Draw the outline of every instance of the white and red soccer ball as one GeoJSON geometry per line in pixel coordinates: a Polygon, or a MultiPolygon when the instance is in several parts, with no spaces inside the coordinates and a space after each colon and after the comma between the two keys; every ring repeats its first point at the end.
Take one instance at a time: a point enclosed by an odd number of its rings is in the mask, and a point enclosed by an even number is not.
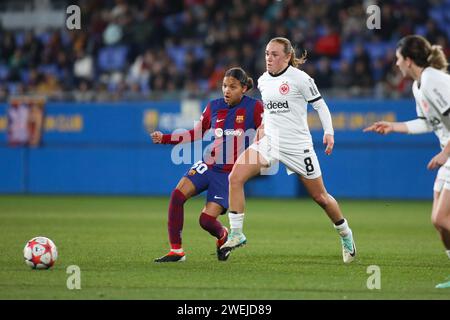
{"type": "Polygon", "coordinates": [[[27,242],[24,249],[24,255],[25,263],[29,266],[34,269],[47,269],[53,266],[57,259],[58,255],[57,249],[53,241],[45,237],[40,236],[32,239],[27,242]]]}

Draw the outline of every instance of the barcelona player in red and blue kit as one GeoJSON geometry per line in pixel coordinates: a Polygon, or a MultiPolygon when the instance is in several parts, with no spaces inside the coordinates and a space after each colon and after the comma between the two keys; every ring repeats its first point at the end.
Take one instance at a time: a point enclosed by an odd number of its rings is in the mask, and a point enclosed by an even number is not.
{"type": "Polygon", "coordinates": [[[186,260],[186,256],[182,246],[182,231],[184,219],[184,204],[189,198],[207,190],[207,200],[199,219],[201,227],[217,239],[216,244],[216,250],[219,260],[223,261],[228,258],[229,252],[221,253],[219,249],[227,239],[228,231],[216,218],[220,215],[226,213],[228,206],[228,177],[238,156],[251,144],[249,132],[255,133],[256,129],[260,126],[264,109],[261,102],[245,95],[253,86],[253,80],[240,68],[231,68],[225,74],[222,87],[223,98],[210,101],[204,110],[199,123],[194,129],[180,134],[163,134],[158,131],[150,134],[154,143],[173,144],[192,142],[203,137],[207,131],[212,130],[214,135],[214,140],[211,150],[203,160],[195,163],[181,179],[171,195],[168,216],[168,230],[171,249],[169,253],[155,260],[155,262],[177,262],[186,260]]]}

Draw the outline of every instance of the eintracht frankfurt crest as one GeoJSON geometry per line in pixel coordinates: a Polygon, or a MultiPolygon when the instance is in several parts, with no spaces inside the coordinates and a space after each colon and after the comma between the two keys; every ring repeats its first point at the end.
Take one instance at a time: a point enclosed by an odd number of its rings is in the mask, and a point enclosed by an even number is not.
{"type": "Polygon", "coordinates": [[[284,83],[280,86],[279,91],[280,93],[284,95],[288,94],[290,89],[288,84],[286,83],[284,83]]]}

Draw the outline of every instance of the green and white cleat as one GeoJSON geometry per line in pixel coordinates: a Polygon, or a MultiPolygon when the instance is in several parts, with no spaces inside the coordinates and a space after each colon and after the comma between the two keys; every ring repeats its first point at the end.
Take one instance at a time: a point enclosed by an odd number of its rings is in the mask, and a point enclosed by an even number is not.
{"type": "Polygon", "coordinates": [[[228,236],[227,240],[219,249],[223,252],[228,252],[234,249],[242,246],[246,244],[247,241],[245,235],[242,233],[238,233],[231,231],[229,235],[228,236]]]}
{"type": "MultiPolygon", "coordinates": [[[[434,288],[450,288],[450,281],[446,281],[448,282],[441,283],[435,286],[437,287],[434,288]]],[[[447,277],[448,280],[450,277],[447,277]]]]}
{"type": "Polygon", "coordinates": [[[342,246],[343,262],[346,263],[350,263],[355,259],[356,253],[356,247],[353,239],[352,232],[351,232],[345,236],[340,236],[342,246]]]}

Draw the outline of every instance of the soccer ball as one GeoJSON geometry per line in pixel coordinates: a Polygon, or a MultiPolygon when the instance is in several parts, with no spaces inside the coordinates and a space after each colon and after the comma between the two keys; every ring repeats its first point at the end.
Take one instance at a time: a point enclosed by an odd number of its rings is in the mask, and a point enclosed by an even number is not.
{"type": "Polygon", "coordinates": [[[32,239],[28,241],[24,248],[24,255],[25,263],[29,266],[34,269],[47,269],[53,266],[58,256],[57,249],[53,241],[45,237],[40,236],[32,239]]]}

